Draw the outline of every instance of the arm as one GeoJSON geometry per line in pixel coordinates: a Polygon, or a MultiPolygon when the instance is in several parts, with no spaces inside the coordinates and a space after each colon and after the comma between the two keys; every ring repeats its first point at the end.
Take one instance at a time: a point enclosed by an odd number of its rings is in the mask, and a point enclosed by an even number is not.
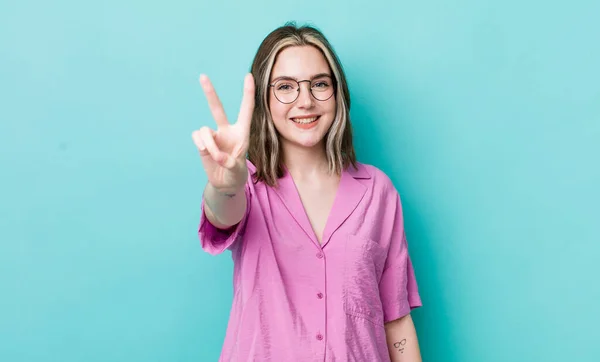
{"type": "Polygon", "coordinates": [[[386,336],[391,362],[420,362],[422,361],[415,327],[411,316],[410,314],[385,324],[386,336]]]}
{"type": "Polygon", "coordinates": [[[209,182],[206,186],[204,192],[205,213],[207,218],[211,224],[220,229],[227,229],[241,221],[246,211],[247,203],[244,188],[227,191],[221,191],[217,189],[209,182]]]}
{"type": "Polygon", "coordinates": [[[207,97],[210,109],[217,124],[217,132],[205,126],[193,132],[192,137],[199,151],[204,168],[208,178],[208,183],[203,193],[204,210],[208,221],[217,228],[226,229],[239,223],[246,213],[247,203],[244,187],[248,178],[248,170],[245,156],[248,150],[250,126],[254,105],[254,84],[253,77],[249,74],[245,77],[244,86],[244,95],[237,124],[230,124],[226,117],[225,112],[212,84],[205,75],[200,77],[200,82],[207,97]]]}

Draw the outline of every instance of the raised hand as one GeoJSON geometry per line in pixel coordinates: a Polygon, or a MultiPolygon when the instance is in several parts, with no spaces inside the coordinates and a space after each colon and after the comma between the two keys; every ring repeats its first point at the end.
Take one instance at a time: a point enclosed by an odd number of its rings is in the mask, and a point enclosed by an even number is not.
{"type": "Polygon", "coordinates": [[[205,93],[212,114],[218,127],[214,130],[208,127],[203,127],[191,133],[193,140],[200,153],[201,159],[210,184],[216,189],[223,193],[236,192],[245,184],[248,174],[245,157],[249,144],[250,127],[254,106],[255,87],[253,78],[251,74],[247,74],[244,80],[244,88],[243,97],[237,121],[234,125],[229,123],[222,105],[209,79],[204,75],[200,75],[200,83],[205,93]]]}

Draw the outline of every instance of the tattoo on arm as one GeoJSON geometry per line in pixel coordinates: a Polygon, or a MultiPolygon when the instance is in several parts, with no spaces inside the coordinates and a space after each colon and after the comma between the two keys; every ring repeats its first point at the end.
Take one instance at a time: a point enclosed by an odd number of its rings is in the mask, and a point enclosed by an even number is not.
{"type": "Polygon", "coordinates": [[[394,348],[395,348],[402,354],[403,354],[405,345],[406,345],[407,341],[406,339],[402,339],[402,340],[393,344],[394,348]]]}
{"type": "MultiPolygon", "coordinates": [[[[214,213],[214,207],[211,202],[208,198],[204,198],[204,201],[205,203],[212,212],[214,213]]],[[[236,196],[236,194],[234,193],[226,193],[222,195],[230,199],[236,196]]]]}
{"type": "MultiPolygon", "coordinates": [[[[236,196],[238,194],[234,193],[223,193],[222,195],[230,199],[236,196]]],[[[213,210],[211,203],[205,198],[205,201],[211,210],[213,210]]]]}

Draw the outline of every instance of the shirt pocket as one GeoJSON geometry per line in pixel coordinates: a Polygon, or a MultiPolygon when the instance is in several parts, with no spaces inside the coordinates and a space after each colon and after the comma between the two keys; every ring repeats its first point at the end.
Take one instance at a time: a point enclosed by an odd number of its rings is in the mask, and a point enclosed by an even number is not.
{"type": "Polygon", "coordinates": [[[349,234],[346,240],[344,260],[343,301],[344,311],[348,314],[368,320],[378,325],[383,325],[383,309],[379,291],[379,283],[383,270],[387,253],[385,249],[376,242],[366,237],[349,234]]]}

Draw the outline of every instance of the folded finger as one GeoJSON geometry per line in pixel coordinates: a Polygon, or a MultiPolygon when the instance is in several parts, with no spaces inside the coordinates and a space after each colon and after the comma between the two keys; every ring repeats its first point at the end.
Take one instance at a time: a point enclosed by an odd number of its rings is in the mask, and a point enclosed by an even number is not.
{"type": "Polygon", "coordinates": [[[192,132],[192,138],[201,156],[205,156],[210,154],[209,153],[204,144],[201,137],[200,132],[199,130],[192,132]]]}
{"type": "Polygon", "coordinates": [[[200,139],[207,152],[216,163],[221,164],[226,158],[226,154],[219,149],[214,139],[214,131],[207,127],[200,128],[200,139]]]}

